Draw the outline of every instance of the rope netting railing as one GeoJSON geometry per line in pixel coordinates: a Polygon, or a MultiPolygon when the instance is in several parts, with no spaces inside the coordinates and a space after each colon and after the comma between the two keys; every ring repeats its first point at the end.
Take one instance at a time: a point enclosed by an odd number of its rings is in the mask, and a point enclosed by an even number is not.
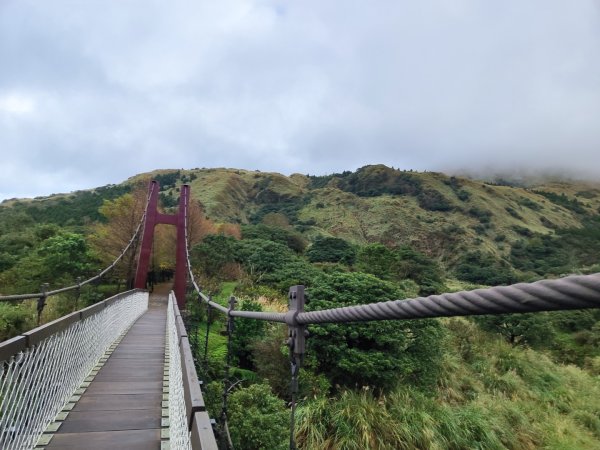
{"type": "Polygon", "coordinates": [[[188,427],[182,373],[182,367],[180,363],[181,358],[180,347],[180,334],[177,330],[174,295],[171,293],[168,300],[167,321],[167,339],[169,362],[169,437],[172,448],[184,450],[191,449],[190,433],[188,427]]]}
{"type": "Polygon", "coordinates": [[[78,282],[76,284],[53,290],[45,290],[35,293],[20,294],[0,296],[0,301],[17,301],[31,299],[41,299],[43,303],[47,297],[75,290],[79,290],[86,285],[102,279],[106,274],[113,270],[138,239],[146,218],[150,198],[154,189],[154,185],[152,185],[149,191],[143,213],[137,225],[131,238],[118,256],[114,259],[112,263],[107,266],[94,276],[78,282]]]}
{"type": "Polygon", "coordinates": [[[33,448],[48,426],[67,403],[114,341],[127,330],[148,307],[148,293],[139,289],[120,294],[4,342],[0,346],[0,448],[10,450],[33,448]]]}
{"type": "Polygon", "coordinates": [[[171,292],[168,299],[167,327],[169,390],[168,394],[169,402],[169,431],[171,448],[186,449],[218,450],[210,418],[207,412],[196,371],[195,362],[188,335],[184,322],[178,307],[174,292],[171,292]]]}

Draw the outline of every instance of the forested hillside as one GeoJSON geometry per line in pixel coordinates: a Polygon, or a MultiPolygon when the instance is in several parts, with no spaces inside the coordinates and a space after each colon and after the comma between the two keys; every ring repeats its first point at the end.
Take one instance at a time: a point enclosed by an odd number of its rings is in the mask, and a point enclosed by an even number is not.
{"type": "MultiPolygon", "coordinates": [[[[0,206],[0,293],[35,291],[45,281],[57,286],[94,273],[113,257],[141,214],[147,182],[153,178],[161,183],[160,201],[167,212],[176,206],[181,183],[192,185],[192,263],[203,288],[224,305],[230,295],[236,295],[241,309],[285,311],[287,289],[293,284],[307,285],[310,310],[417,296],[578,273],[600,272],[600,183],[544,180],[519,184],[503,179],[482,181],[433,173],[418,173],[377,165],[327,176],[285,175],[233,169],[162,170],[133,177],[123,184],[36,199],[4,201],[0,206]]],[[[298,441],[302,448],[319,449],[598,449],[600,443],[600,310],[554,313],[310,327],[309,349],[301,377],[298,441]]],[[[233,344],[236,387],[230,396],[230,426],[236,449],[287,448],[289,365],[283,327],[239,319],[233,344]]],[[[226,349],[222,321],[211,318],[206,366],[199,366],[212,416],[219,417],[226,349]]],[[[32,302],[15,305],[0,304],[0,333],[2,340],[35,325],[35,308],[32,302]]],[[[104,286],[90,287],[78,302],[81,307],[124,285],[130,273],[125,263],[104,286]]],[[[169,268],[173,263],[172,230],[158,227],[153,266],[169,268]]],[[[43,318],[48,321],[75,308],[73,297],[58,298],[43,318]]],[[[204,350],[205,310],[192,306],[190,312],[199,329],[192,342],[204,350]]]]}

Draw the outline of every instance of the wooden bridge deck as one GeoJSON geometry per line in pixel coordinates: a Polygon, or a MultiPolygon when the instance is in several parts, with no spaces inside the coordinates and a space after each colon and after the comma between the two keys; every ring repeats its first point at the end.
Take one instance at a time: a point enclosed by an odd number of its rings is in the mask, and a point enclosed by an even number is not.
{"type": "Polygon", "coordinates": [[[46,449],[118,449],[145,450],[161,448],[161,417],[163,394],[163,378],[165,357],[167,300],[170,286],[158,286],[154,293],[150,295],[149,310],[136,321],[100,370],[53,437],[46,449]]]}

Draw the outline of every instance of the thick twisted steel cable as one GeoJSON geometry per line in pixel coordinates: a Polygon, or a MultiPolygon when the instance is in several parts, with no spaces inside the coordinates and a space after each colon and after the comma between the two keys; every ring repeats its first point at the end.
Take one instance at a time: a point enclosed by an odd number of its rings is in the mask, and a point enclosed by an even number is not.
{"type": "Polygon", "coordinates": [[[544,280],[531,283],[521,283],[508,286],[502,286],[410,299],[390,301],[316,311],[299,313],[296,317],[297,324],[335,323],[380,320],[392,320],[460,316],[562,310],[592,308],[600,308],[600,273],[591,275],[575,275],[553,280],[544,280]]]}
{"type": "Polygon", "coordinates": [[[144,212],[136,228],[132,237],[126,246],[113,262],[96,275],[77,284],[50,291],[26,294],[18,294],[14,295],[0,296],[0,301],[14,301],[44,297],[49,297],[58,294],[81,288],[81,287],[99,279],[115,267],[118,262],[122,259],[138,237],[142,226],[146,218],[149,201],[155,186],[153,183],[147,198],[144,212]]]}

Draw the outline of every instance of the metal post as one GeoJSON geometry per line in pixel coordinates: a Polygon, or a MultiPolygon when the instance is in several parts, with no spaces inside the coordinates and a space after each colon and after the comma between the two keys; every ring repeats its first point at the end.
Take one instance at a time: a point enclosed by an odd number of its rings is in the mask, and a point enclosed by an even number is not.
{"type": "Polygon", "coordinates": [[[189,195],[190,189],[189,185],[183,184],[180,189],[179,209],[177,214],[174,218],[176,219],[174,224],[177,230],[176,253],[176,257],[174,283],[173,288],[180,310],[185,309],[186,298],[185,297],[185,286],[188,272],[186,252],[186,231],[185,227],[186,221],[186,213],[189,203],[189,195]]]}
{"type": "Polygon", "coordinates": [[[80,276],[79,275],[76,279],[77,287],[76,291],[75,306],[74,311],[77,311],[81,294],[81,283],[83,280],[84,279],[80,276]]]}
{"type": "Polygon", "coordinates": [[[290,351],[291,385],[291,406],[290,429],[290,442],[289,446],[290,450],[296,450],[295,433],[295,421],[296,399],[298,392],[298,376],[300,368],[303,362],[306,349],[306,337],[307,335],[306,326],[298,324],[297,317],[299,313],[304,312],[305,298],[303,285],[297,285],[290,288],[289,293],[289,310],[286,316],[286,322],[288,325],[288,344],[290,351]]]}
{"type": "Polygon", "coordinates": [[[49,289],[49,284],[44,282],[41,286],[41,295],[38,299],[37,304],[37,324],[39,327],[41,320],[41,315],[46,304],[47,294],[47,293],[49,289]]]}
{"type": "MultiPolygon", "coordinates": [[[[208,368],[207,370],[208,360],[208,350],[209,334],[211,322],[211,312],[212,308],[211,308],[210,304],[207,304],[206,330],[206,331],[204,347],[204,369],[207,374],[208,368]]],[[[208,300],[212,300],[211,296],[208,300]]],[[[199,301],[201,301],[200,296],[199,297],[199,301]]]]}
{"type": "Polygon", "coordinates": [[[227,354],[224,380],[223,393],[222,397],[223,399],[221,417],[221,421],[226,439],[225,445],[229,448],[233,448],[231,437],[229,432],[227,414],[227,402],[230,389],[230,382],[229,375],[231,363],[232,340],[234,329],[234,317],[230,314],[235,308],[237,301],[234,296],[231,296],[229,300],[229,305],[227,321],[227,334],[228,338],[227,349],[227,354]]]}
{"type": "Polygon", "coordinates": [[[158,213],[157,209],[159,192],[160,187],[158,181],[151,181],[149,185],[149,199],[146,212],[146,216],[143,228],[142,237],[134,284],[134,288],[146,289],[147,274],[151,256],[154,232],[158,213]]]}

